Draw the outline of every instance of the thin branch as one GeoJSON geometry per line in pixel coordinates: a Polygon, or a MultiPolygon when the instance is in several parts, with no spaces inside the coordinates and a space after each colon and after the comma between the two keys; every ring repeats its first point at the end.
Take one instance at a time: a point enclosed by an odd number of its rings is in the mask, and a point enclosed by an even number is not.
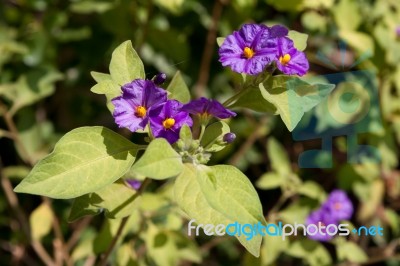
{"type": "Polygon", "coordinates": [[[212,21],[207,34],[205,45],[200,66],[199,76],[195,86],[194,85],[196,97],[204,96],[204,91],[209,79],[210,66],[216,39],[217,35],[217,31],[219,22],[223,9],[223,6],[229,1],[217,0],[213,6],[212,15],[212,21]]]}
{"type": "Polygon", "coordinates": [[[239,161],[245,154],[253,145],[255,142],[261,135],[262,128],[265,127],[266,123],[268,120],[267,116],[266,118],[262,118],[260,122],[256,127],[253,132],[246,140],[241,146],[238,151],[234,154],[229,162],[229,164],[233,165],[237,165],[239,161]]]}
{"type": "MultiPolygon", "coordinates": [[[[105,266],[107,263],[107,261],[115,246],[118,240],[121,236],[124,228],[130,216],[127,216],[122,219],[116,234],[112,240],[106,252],[103,256],[99,263],[96,265],[101,266],[105,266]]],[[[137,193],[138,196],[143,193],[143,192],[151,181],[151,179],[146,178],[143,182],[137,193]]]]}
{"type": "Polygon", "coordinates": [[[93,218],[92,216],[86,216],[88,217],[84,217],[76,227],[73,233],[69,239],[66,245],[67,250],[70,251],[75,245],[78,241],[80,237],[83,230],[89,225],[93,218]]]}
{"type": "MultiPolygon", "coordinates": [[[[3,189],[5,193],[6,198],[10,206],[15,214],[18,221],[24,233],[29,240],[30,238],[30,232],[29,221],[26,216],[24,212],[20,209],[18,199],[14,191],[11,183],[8,178],[5,178],[2,174],[2,164],[0,160],[0,174],[1,184],[3,189]]],[[[41,243],[35,240],[31,240],[31,245],[41,260],[47,265],[55,265],[52,259],[49,255],[44,248],[41,243]]]]}

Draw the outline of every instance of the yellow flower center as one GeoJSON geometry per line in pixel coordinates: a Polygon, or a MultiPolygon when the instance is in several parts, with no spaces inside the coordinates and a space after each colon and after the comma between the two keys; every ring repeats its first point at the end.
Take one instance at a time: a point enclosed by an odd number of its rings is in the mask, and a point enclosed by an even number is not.
{"type": "Polygon", "coordinates": [[[282,65],[286,65],[291,59],[291,58],[290,54],[285,54],[285,55],[280,57],[279,60],[282,65]]]}
{"type": "Polygon", "coordinates": [[[334,205],[334,209],[336,210],[340,210],[342,207],[343,206],[339,203],[335,203],[334,205]]]}
{"type": "Polygon", "coordinates": [[[174,126],[175,122],[175,119],[171,118],[168,118],[166,119],[162,122],[163,126],[165,129],[169,129],[174,126]]]}
{"type": "Polygon", "coordinates": [[[143,118],[146,114],[147,111],[145,107],[141,106],[139,106],[136,108],[135,115],[138,117],[143,118]]]}
{"type": "Polygon", "coordinates": [[[245,47],[243,51],[243,54],[246,59],[249,59],[253,57],[255,53],[251,48],[247,47],[245,47]]]}

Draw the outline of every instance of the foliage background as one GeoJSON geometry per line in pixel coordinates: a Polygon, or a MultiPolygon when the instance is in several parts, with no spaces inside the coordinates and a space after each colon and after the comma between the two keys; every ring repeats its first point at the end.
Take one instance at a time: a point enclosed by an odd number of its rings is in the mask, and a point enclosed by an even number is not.
{"type": "Polygon", "coordinates": [[[380,164],[347,164],[345,137],[334,137],[334,167],[329,169],[301,169],[296,162],[302,151],[319,147],[320,140],[295,142],[279,117],[244,110],[230,125],[237,138],[233,144],[213,157],[212,163],[228,163],[238,166],[257,185],[265,215],[269,221],[280,220],[288,222],[305,218],[310,211],[316,208],[328,192],[337,187],[348,191],[356,208],[351,224],[357,225],[382,225],[385,229],[384,237],[353,237],[322,244],[299,237],[286,242],[265,239],[260,259],[253,258],[232,238],[188,238],[185,229],[186,224],[170,199],[167,185],[157,183],[148,194],[144,205],[129,219],[130,226],[112,257],[112,265],[169,265],[197,263],[211,265],[321,265],[343,264],[399,265],[400,203],[400,174],[398,165],[400,133],[400,41],[395,31],[400,22],[400,3],[395,0],[360,1],[352,0],[329,1],[315,0],[243,0],[197,1],[193,0],[113,1],[89,1],[3,0],[0,4],[0,116],[0,141],[2,193],[0,197],[0,265],[43,264],[38,256],[38,245],[59,260],[60,245],[70,253],[69,262],[78,265],[92,265],[107,248],[119,224],[100,215],[67,224],[71,201],[56,201],[24,194],[14,195],[11,189],[28,173],[32,165],[50,152],[58,139],[69,130],[85,125],[102,125],[117,131],[135,141],[139,137],[117,128],[105,104],[104,98],[89,91],[94,82],[90,76],[90,71],[106,72],[113,48],[129,38],[144,61],[148,78],[164,71],[171,78],[178,69],[182,72],[194,96],[209,96],[223,100],[232,95],[238,83],[238,77],[218,64],[216,37],[228,35],[246,22],[281,23],[292,29],[309,34],[306,52],[311,64],[310,78],[324,80],[323,75],[339,72],[320,60],[319,53],[324,52],[330,62],[347,70],[360,58],[365,59],[352,69],[367,69],[375,72],[384,131],[363,134],[361,142],[375,145],[383,156],[380,164]],[[339,40],[348,44],[345,60],[340,61],[339,40]]]}

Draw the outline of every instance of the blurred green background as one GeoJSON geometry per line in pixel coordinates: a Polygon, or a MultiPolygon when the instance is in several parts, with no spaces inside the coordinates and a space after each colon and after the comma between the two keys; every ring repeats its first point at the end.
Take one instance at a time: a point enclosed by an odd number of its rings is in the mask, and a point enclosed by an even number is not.
{"type": "MultiPolygon", "coordinates": [[[[135,211],[130,226],[112,257],[113,265],[382,265],[400,265],[400,173],[398,164],[400,135],[400,59],[400,2],[396,0],[286,0],[233,0],[205,1],[187,0],[99,1],[1,0],[0,5],[0,117],[0,143],[2,192],[0,196],[0,265],[43,265],[33,244],[39,242],[52,257],[58,243],[53,239],[63,239],[70,255],[70,265],[93,265],[97,255],[105,251],[116,231],[117,223],[100,215],[72,223],[66,223],[72,201],[51,201],[35,196],[14,194],[11,190],[29,171],[33,164],[48,154],[62,135],[77,127],[89,125],[104,125],[134,140],[138,137],[117,127],[106,107],[104,97],[89,92],[94,83],[89,71],[107,72],[112,50],[125,40],[131,40],[145,64],[146,76],[150,79],[159,72],[165,72],[170,79],[177,70],[181,71],[194,97],[206,96],[224,100],[233,94],[239,83],[239,77],[221,66],[218,60],[216,37],[228,35],[246,22],[282,24],[289,28],[309,35],[306,51],[311,67],[307,79],[328,82],[325,75],[356,70],[371,70],[379,99],[376,108],[380,119],[374,129],[362,134],[358,142],[375,146],[381,154],[381,164],[368,162],[347,164],[346,137],[333,138],[333,167],[326,169],[302,169],[296,162],[303,151],[322,146],[319,139],[295,142],[279,117],[244,110],[229,124],[238,137],[233,144],[213,157],[212,163],[228,163],[238,166],[255,183],[268,221],[303,222],[306,216],[321,203],[328,192],[335,188],[346,189],[354,204],[356,212],[350,222],[355,225],[381,225],[385,231],[384,237],[363,237],[337,238],[330,243],[319,243],[300,236],[285,242],[271,238],[265,238],[260,259],[252,258],[233,238],[187,237],[186,223],[171,200],[168,184],[159,184],[147,195],[145,207],[135,211]],[[343,41],[347,44],[345,58],[341,57],[340,45],[343,41]],[[24,233],[24,226],[30,226],[31,238],[24,233]]],[[[317,106],[315,116],[324,122],[325,115],[317,106]]]]}

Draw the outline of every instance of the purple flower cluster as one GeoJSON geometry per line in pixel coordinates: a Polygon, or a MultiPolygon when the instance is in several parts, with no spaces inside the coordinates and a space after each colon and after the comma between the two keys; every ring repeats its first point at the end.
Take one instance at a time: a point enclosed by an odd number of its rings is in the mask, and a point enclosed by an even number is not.
{"type": "Polygon", "coordinates": [[[239,31],[235,31],[225,39],[219,50],[220,60],[223,66],[229,66],[234,71],[238,73],[243,73],[251,75],[256,75],[264,71],[267,66],[275,62],[278,69],[285,74],[292,75],[296,74],[300,76],[305,75],[309,68],[309,63],[304,53],[296,49],[292,40],[287,37],[288,31],[285,27],[278,25],[271,27],[261,24],[246,24],[241,27],[239,31]]]}
{"type": "MultiPolygon", "coordinates": [[[[344,191],[340,190],[335,190],[330,193],[328,198],[322,205],[318,210],[312,212],[308,217],[306,221],[307,225],[313,224],[318,226],[319,222],[320,223],[325,226],[332,224],[337,225],[340,220],[345,220],[350,219],[353,213],[353,207],[352,203],[344,191]]],[[[321,229],[322,233],[318,232],[314,235],[308,235],[312,239],[322,241],[328,241],[333,237],[322,230],[321,229]]]]}
{"type": "Polygon", "coordinates": [[[224,108],[220,102],[203,98],[183,104],[176,100],[168,100],[166,91],[156,85],[165,81],[165,75],[158,75],[154,81],[150,80],[137,79],[129,83],[122,86],[122,95],[111,100],[115,108],[113,114],[115,121],[118,126],[128,128],[132,133],[149,125],[153,136],[157,138],[161,137],[167,139],[171,144],[176,142],[179,138],[179,133],[182,126],[186,124],[191,127],[194,123],[189,114],[194,114],[204,116],[213,116],[223,119],[236,115],[236,114],[224,108]]]}

